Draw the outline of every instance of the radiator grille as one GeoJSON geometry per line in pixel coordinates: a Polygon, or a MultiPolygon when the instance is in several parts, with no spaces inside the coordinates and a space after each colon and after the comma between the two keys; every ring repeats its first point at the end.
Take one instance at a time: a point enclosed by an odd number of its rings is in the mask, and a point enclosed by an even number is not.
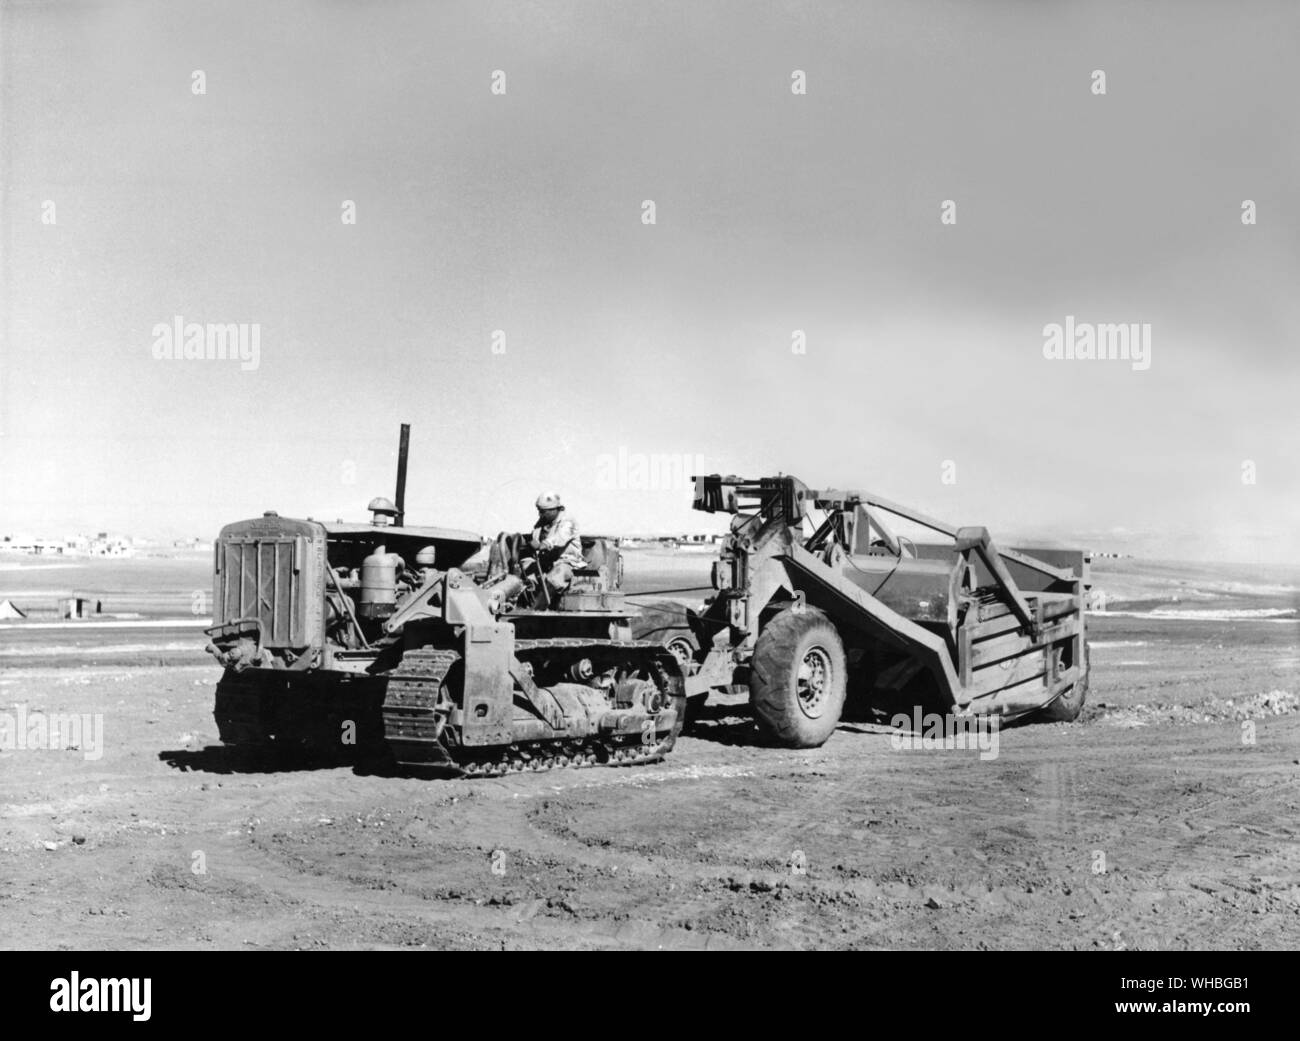
{"type": "Polygon", "coordinates": [[[318,643],[322,595],[322,569],[316,558],[323,555],[323,540],[292,532],[256,533],[225,531],[216,546],[214,585],[214,623],[221,624],[255,618],[260,624],[263,647],[301,648],[318,643]]]}

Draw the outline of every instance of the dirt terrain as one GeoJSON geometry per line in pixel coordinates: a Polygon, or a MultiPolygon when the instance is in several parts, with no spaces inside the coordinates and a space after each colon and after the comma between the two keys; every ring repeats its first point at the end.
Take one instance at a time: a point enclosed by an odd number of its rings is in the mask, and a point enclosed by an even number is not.
{"type": "Polygon", "coordinates": [[[1083,722],[1005,729],[993,759],[958,748],[898,749],[880,728],[846,723],[823,749],[795,752],[759,746],[742,698],[718,703],[664,763],[639,768],[567,770],[481,781],[434,781],[384,776],[347,766],[301,768],[237,762],[218,746],[210,713],[217,670],[198,655],[151,665],[148,654],[60,656],[43,664],[14,653],[0,673],[0,711],[102,713],[104,750],[0,750],[0,946],[11,948],[810,948],[815,947],[1177,949],[1300,948],[1300,647],[1294,619],[1172,620],[1118,615],[1093,618],[1093,694],[1083,722]]]}
{"type": "Polygon", "coordinates": [[[22,670],[6,676],[5,700],[45,710],[103,713],[106,728],[103,758],[88,762],[82,750],[5,752],[2,757],[0,849],[7,884],[0,894],[0,943],[9,947],[817,947],[1294,947],[1300,944],[1300,720],[1294,697],[1266,695],[1294,675],[1296,646],[1278,638],[1250,649],[1204,640],[1195,662],[1170,648],[1130,647],[1096,634],[1094,705],[1085,724],[1018,727],[1000,734],[998,758],[984,762],[973,749],[898,750],[885,734],[846,724],[823,750],[795,752],[757,747],[742,703],[720,706],[662,765],[572,770],[486,781],[435,782],[367,775],[350,767],[242,772],[217,748],[209,713],[215,670],[206,666],[22,670]],[[1255,744],[1244,744],[1240,717],[1255,718],[1255,744]],[[1150,664],[1117,664],[1137,652],[1150,664]]]}

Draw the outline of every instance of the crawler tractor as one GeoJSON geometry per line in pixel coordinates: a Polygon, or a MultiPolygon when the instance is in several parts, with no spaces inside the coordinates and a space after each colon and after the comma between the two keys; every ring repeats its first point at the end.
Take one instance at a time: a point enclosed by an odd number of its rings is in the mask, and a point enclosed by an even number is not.
{"type": "Polygon", "coordinates": [[[688,612],[688,627],[664,640],[687,668],[686,690],[693,706],[713,690],[747,685],[758,726],[776,743],[799,748],[821,746],[835,729],[850,693],[873,705],[927,705],[940,712],[1068,721],[1078,716],[1087,694],[1088,666],[1084,613],[1089,561],[1082,550],[1000,550],[984,527],[954,527],[866,492],[813,490],[789,475],[752,480],[715,476],[696,477],[695,509],[734,515],[712,571],[716,592],[699,612],[688,612]],[[945,536],[945,542],[919,544],[890,531],[887,514],[945,536]]]}
{"type": "Polygon", "coordinates": [[[375,499],[370,523],[329,523],[280,517],[274,512],[223,527],[215,547],[214,616],[207,649],[225,669],[216,693],[215,715],[221,740],[239,749],[384,753],[403,766],[479,776],[593,763],[627,764],[654,761],[670,750],[685,717],[679,659],[657,642],[631,639],[633,609],[624,604],[617,551],[603,539],[582,540],[588,567],[576,569],[571,587],[551,598],[525,536],[499,536],[484,570],[470,566],[483,555],[483,539],[466,531],[405,525],[404,499],[409,427],[402,425],[396,503],[375,499]]]}

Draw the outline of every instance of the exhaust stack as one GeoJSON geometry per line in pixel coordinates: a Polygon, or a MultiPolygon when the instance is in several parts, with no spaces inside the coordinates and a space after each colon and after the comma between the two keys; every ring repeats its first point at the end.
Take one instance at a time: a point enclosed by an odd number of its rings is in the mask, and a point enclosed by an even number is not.
{"type": "Polygon", "coordinates": [[[399,526],[404,525],[405,505],[405,496],[409,443],[410,423],[403,423],[400,427],[399,454],[398,459],[396,485],[394,503],[397,513],[395,524],[399,526]]]}

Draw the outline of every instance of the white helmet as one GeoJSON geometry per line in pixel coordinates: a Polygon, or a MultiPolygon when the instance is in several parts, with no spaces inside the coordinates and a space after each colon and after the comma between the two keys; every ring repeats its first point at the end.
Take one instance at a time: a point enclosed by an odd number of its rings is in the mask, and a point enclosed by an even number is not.
{"type": "Polygon", "coordinates": [[[547,491],[538,495],[535,506],[539,511],[544,510],[563,509],[563,504],[560,496],[557,492],[547,491]]]}

